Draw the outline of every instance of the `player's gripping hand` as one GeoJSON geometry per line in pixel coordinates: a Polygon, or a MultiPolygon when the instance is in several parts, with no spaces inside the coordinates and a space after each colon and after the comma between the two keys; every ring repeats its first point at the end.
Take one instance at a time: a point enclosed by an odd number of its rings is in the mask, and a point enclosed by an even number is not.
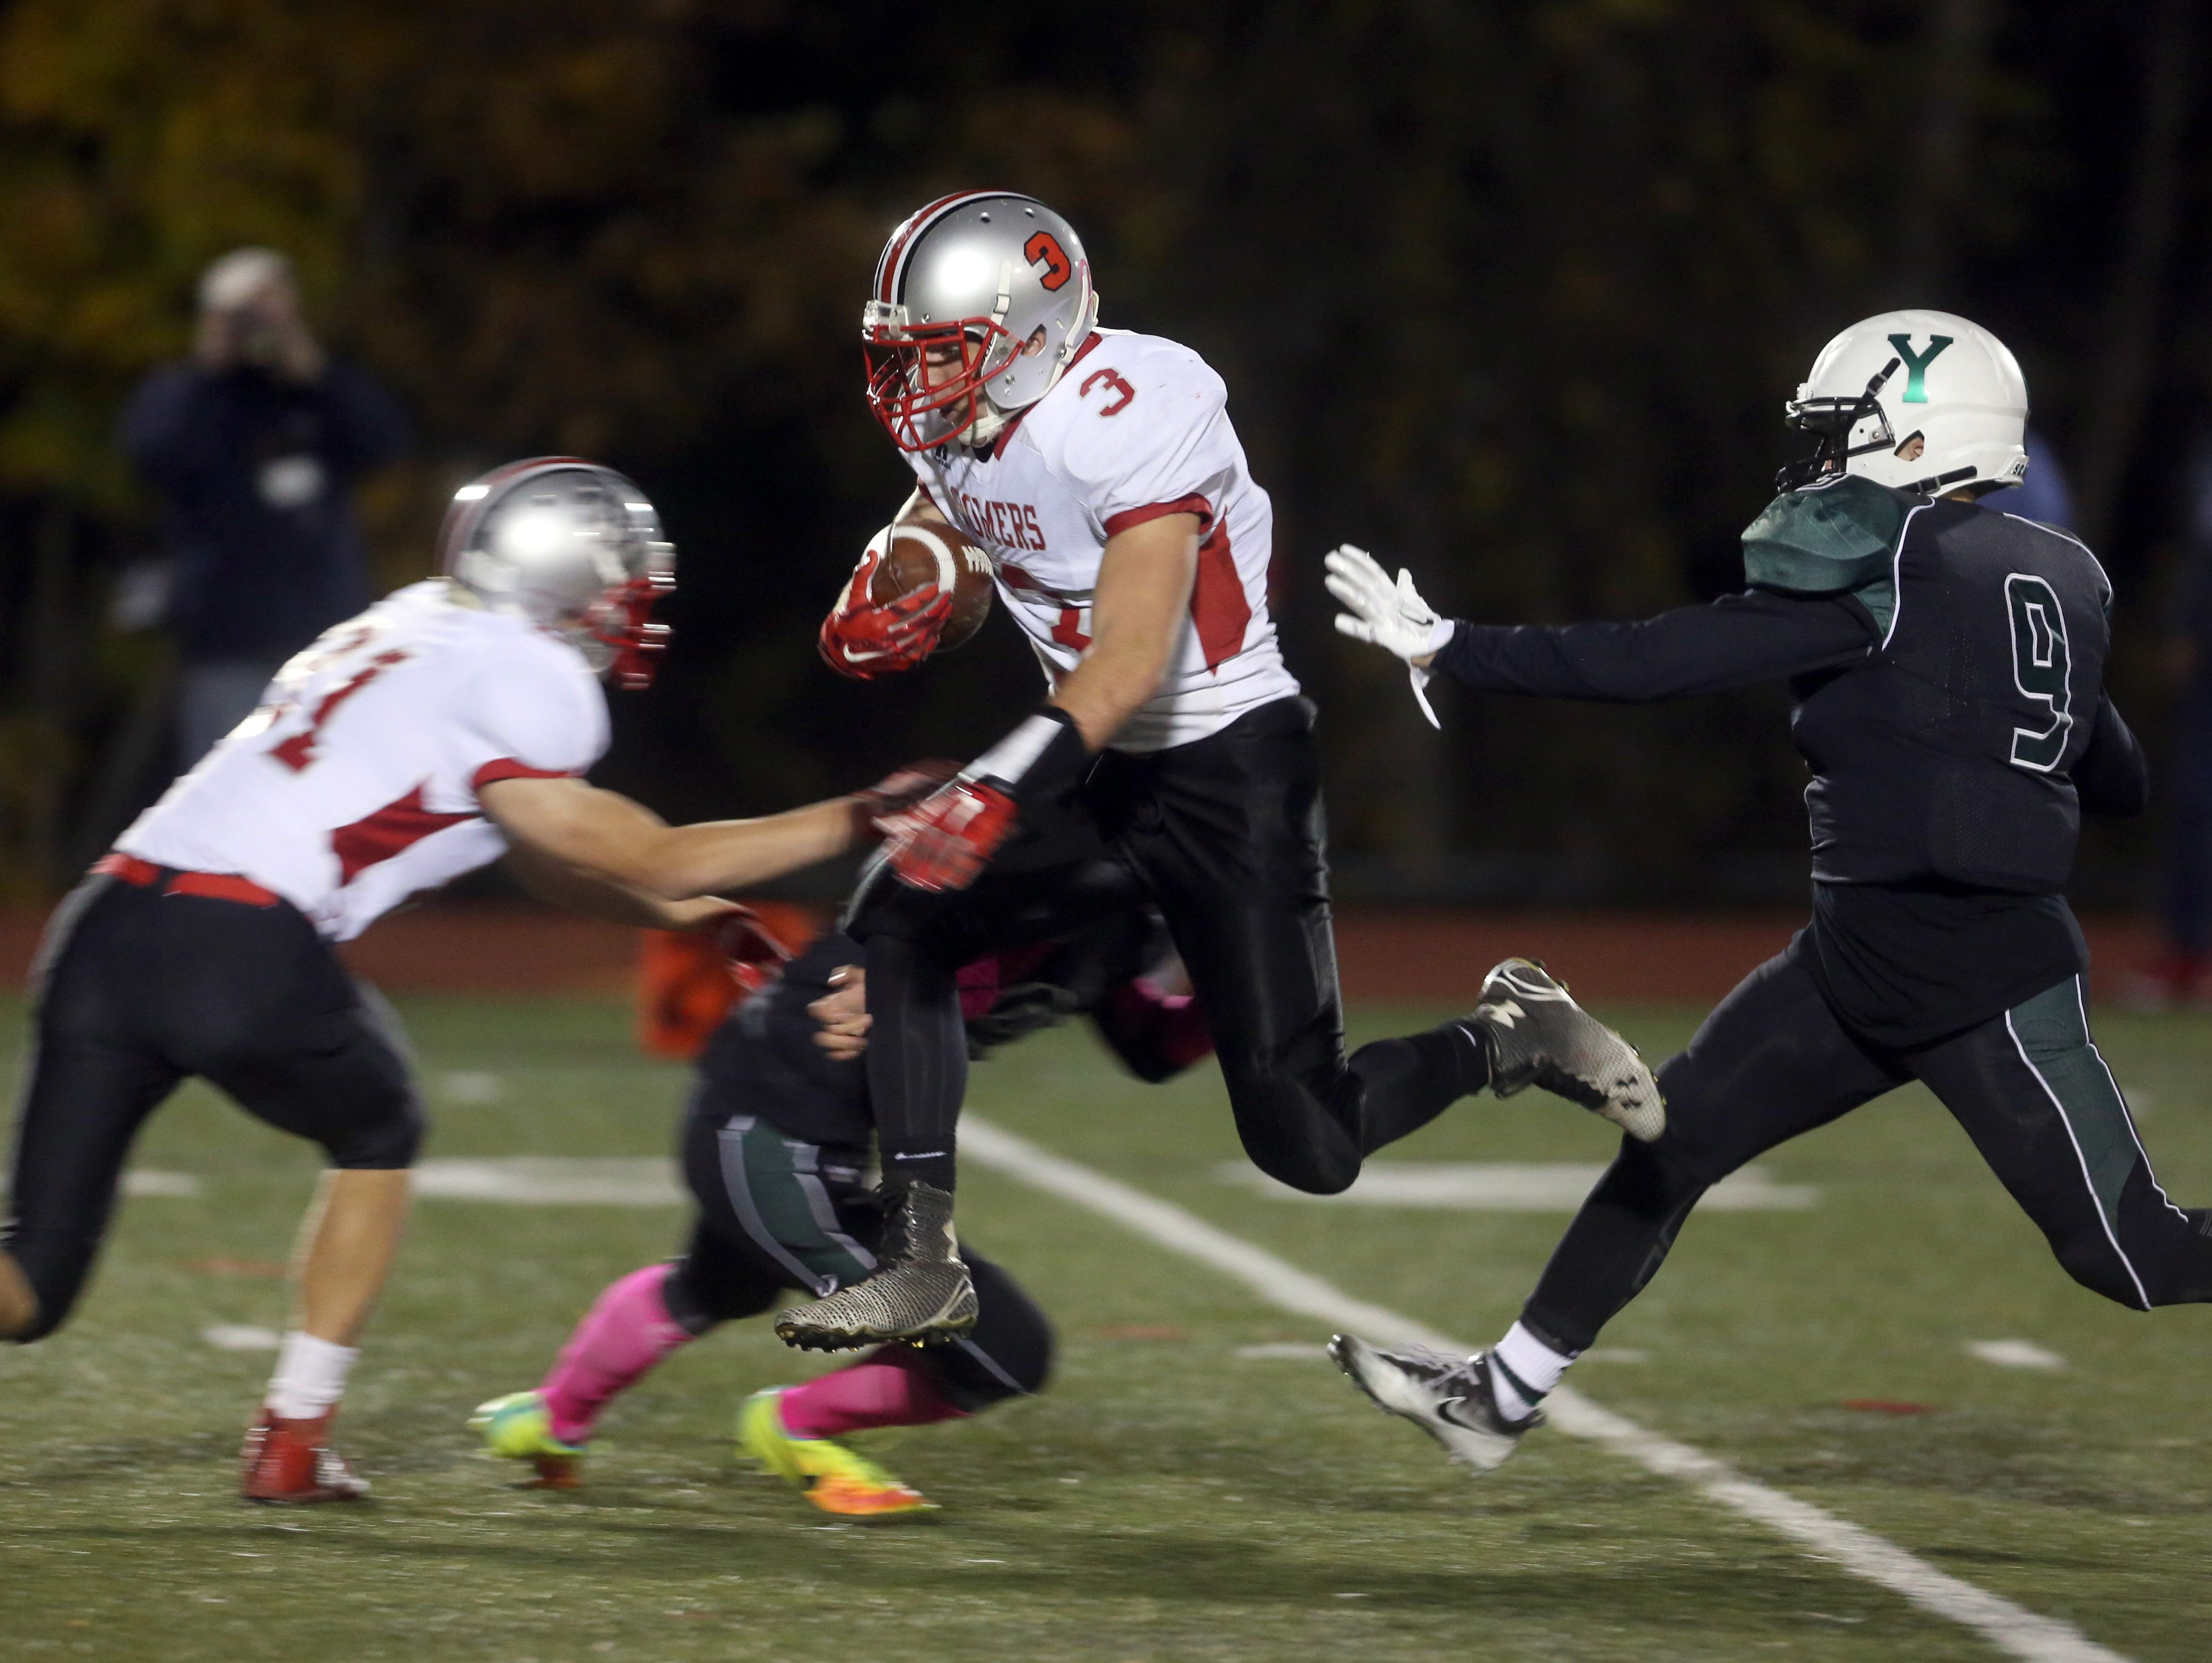
{"type": "Polygon", "coordinates": [[[736,1003],[742,1004],[775,980],[793,955],[768,928],[753,909],[732,903],[714,917],[703,930],[721,954],[730,974],[738,990],[736,1003]]]}
{"type": "Polygon", "coordinates": [[[921,586],[892,601],[879,604],[870,599],[870,584],[883,557],[881,548],[872,543],[840,598],[822,624],[817,644],[823,659],[838,673],[856,679],[867,679],[909,669],[926,659],[935,647],[951,609],[952,598],[933,583],[921,586]]]}
{"type": "Polygon", "coordinates": [[[1335,616],[1335,629],[1349,637],[1379,646],[1407,662],[1415,696],[1432,726],[1441,726],[1426,696],[1427,660],[1449,641],[1456,628],[1454,620],[1440,618],[1419,593],[1407,568],[1401,568],[1395,584],[1379,563],[1364,550],[1346,543],[1325,556],[1326,586],[1332,595],[1348,610],[1335,616]]]}
{"type": "Polygon", "coordinates": [[[853,795],[855,840],[887,834],[889,822],[908,811],[960,774],[959,765],[945,759],[929,759],[905,765],[873,786],[853,795]]]}
{"type": "Polygon", "coordinates": [[[1014,798],[990,780],[962,777],[945,786],[907,813],[893,818],[884,825],[889,862],[897,877],[914,889],[933,893],[963,889],[974,882],[1016,827],[1019,815],[1014,798]]]}

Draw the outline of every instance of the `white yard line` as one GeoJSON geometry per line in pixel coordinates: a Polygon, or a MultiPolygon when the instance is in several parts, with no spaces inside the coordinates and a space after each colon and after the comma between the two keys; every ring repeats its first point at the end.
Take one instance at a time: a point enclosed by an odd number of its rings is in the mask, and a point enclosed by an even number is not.
{"type": "MultiPolygon", "coordinates": [[[[1765,1525],[1808,1552],[1897,1593],[1911,1604],[1973,1630],[2002,1653],[2027,1663],[2128,1663],[2123,1655],[2094,1642],[2068,1624],[2042,1616],[1928,1564],[1871,1532],[1738,1472],[1719,1460],[1637,1425],[1564,1387],[1546,1402],[1553,1427],[1601,1444],[1652,1472],[1680,1479],[1710,1499],[1765,1525]]],[[[1280,1308],[1388,1344],[1414,1343],[1462,1355],[1471,1348],[1395,1311],[1361,1300],[1183,1210],[968,1114],[959,1133],[963,1156],[1107,1217],[1159,1245],[1240,1280],[1262,1300],[1280,1308]]]]}

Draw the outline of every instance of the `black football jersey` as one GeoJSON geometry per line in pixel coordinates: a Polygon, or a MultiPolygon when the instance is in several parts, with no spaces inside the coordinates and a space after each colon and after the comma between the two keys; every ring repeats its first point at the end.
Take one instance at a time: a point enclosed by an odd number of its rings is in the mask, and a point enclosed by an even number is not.
{"type": "Polygon", "coordinates": [[[2109,642],[2110,581],[2087,547],[2059,531],[1981,506],[1941,500],[1909,507],[1895,549],[1889,613],[1881,640],[1860,663],[1796,677],[1793,737],[1814,774],[1807,792],[1815,879],[1831,883],[1895,883],[1931,878],[1980,889],[2055,893],[2071,874],[2081,810],[2073,776],[2096,735],[2109,642]]]}

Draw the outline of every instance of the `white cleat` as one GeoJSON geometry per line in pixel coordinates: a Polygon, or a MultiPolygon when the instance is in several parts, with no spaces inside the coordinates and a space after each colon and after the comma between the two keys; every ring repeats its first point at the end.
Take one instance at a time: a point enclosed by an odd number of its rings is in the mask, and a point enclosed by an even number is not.
{"type": "Polygon", "coordinates": [[[1339,1334],[1329,1344],[1330,1355],[1346,1374],[1379,1408],[1417,1424],[1444,1447],[1451,1459],[1478,1472],[1493,1470],[1509,1457],[1522,1436],[1546,1422],[1540,1408],[1517,1420],[1508,1418],[1498,1410],[1490,1377],[1492,1364],[1487,1352],[1461,1359],[1419,1346],[1389,1352],[1351,1335],[1339,1334]]]}

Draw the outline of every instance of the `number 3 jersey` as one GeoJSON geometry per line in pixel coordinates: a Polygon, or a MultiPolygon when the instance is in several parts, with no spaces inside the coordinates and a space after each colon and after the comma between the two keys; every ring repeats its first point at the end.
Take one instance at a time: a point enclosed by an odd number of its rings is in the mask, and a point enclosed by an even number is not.
{"type": "Polygon", "coordinates": [[[610,736],[604,689],[580,652],[522,619],[457,603],[442,579],[405,587],[323,636],[281,670],[257,710],[137,821],[115,845],[120,851],[170,868],[244,875],[291,901],[331,940],[349,940],[399,901],[501,857],[507,842],[482,810],[477,792],[500,779],[580,776],[605,753],[610,736]]]}
{"type": "Polygon", "coordinates": [[[1266,592],[1272,549],[1272,504],[1253,479],[1227,412],[1225,384],[1191,350],[1161,337],[1100,329],[1088,338],[1059,382],[979,454],[954,443],[908,457],[931,502],[993,557],[999,595],[1054,682],[1079,663],[1091,638],[1091,611],[1104,543],[1116,532],[1174,513],[1198,516],[1200,543],[1189,610],[1161,687],[1111,741],[1114,749],[1144,753],[1186,743],[1217,731],[1250,710],[1299,691],[1281,659],[1266,592]]]}

